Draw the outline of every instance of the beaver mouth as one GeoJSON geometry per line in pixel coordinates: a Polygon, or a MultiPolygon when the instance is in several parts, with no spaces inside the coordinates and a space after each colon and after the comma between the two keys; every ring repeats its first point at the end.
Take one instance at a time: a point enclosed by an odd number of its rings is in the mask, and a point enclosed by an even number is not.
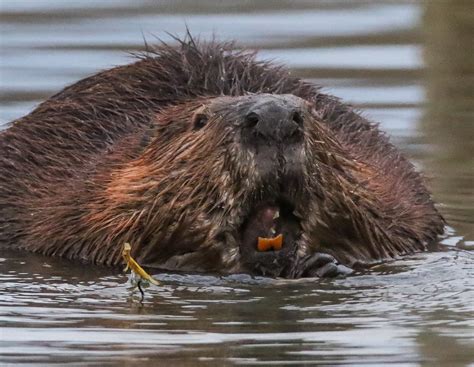
{"type": "Polygon", "coordinates": [[[241,240],[240,244],[241,250],[242,262],[247,271],[263,275],[278,276],[282,276],[294,258],[296,251],[296,242],[301,234],[300,220],[294,214],[294,205],[287,201],[281,199],[274,201],[267,201],[259,203],[253,207],[249,214],[244,221],[241,230],[241,240]]]}

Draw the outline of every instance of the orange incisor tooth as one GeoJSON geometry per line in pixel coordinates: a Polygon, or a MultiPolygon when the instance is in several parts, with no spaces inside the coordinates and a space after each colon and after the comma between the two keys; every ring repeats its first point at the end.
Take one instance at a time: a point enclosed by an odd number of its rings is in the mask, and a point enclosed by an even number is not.
{"type": "Polygon", "coordinates": [[[281,250],[283,241],[283,236],[284,235],[280,234],[277,236],[272,238],[268,238],[258,237],[258,247],[257,245],[258,251],[264,252],[262,251],[268,251],[272,249],[275,251],[281,250]]]}

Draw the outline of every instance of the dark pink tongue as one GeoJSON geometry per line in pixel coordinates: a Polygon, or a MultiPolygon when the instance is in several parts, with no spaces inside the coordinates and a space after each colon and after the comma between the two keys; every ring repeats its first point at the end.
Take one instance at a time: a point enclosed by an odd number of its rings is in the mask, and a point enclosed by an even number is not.
{"type": "Polygon", "coordinates": [[[279,208],[274,206],[270,206],[264,207],[257,213],[257,219],[256,217],[257,223],[262,230],[262,235],[259,237],[273,237],[275,233],[271,233],[271,229],[275,227],[275,222],[278,216],[279,208]]]}

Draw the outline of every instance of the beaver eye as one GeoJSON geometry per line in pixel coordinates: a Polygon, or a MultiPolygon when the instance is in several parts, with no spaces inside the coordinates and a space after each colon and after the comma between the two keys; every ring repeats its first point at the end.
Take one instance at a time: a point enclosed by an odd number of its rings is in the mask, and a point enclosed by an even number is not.
{"type": "Polygon", "coordinates": [[[200,129],[202,128],[207,124],[208,120],[208,116],[202,113],[196,113],[193,117],[193,123],[194,129],[200,129]]]}
{"type": "Polygon", "coordinates": [[[292,115],[292,119],[297,125],[302,126],[303,124],[303,118],[299,111],[294,111],[292,115]]]}

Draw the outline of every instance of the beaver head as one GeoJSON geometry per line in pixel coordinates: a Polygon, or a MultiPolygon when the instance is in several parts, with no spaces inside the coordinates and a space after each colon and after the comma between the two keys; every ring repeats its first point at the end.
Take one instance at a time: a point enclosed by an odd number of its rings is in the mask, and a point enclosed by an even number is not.
{"type": "MultiPolygon", "coordinates": [[[[141,209],[136,202],[134,208],[144,212],[152,212],[157,221],[150,221],[141,229],[139,259],[146,265],[177,269],[197,269],[204,266],[276,276],[287,276],[294,271],[300,258],[306,254],[308,237],[322,219],[318,205],[330,192],[337,192],[342,180],[350,177],[341,169],[347,160],[341,153],[341,148],[321,122],[311,104],[301,98],[290,95],[254,94],[243,96],[194,99],[160,110],[154,122],[154,137],[141,155],[114,173],[107,191],[109,200],[114,200],[123,206],[124,197],[140,198],[141,209]],[[279,245],[265,249],[259,248],[259,241],[279,238],[279,245]]],[[[318,245],[312,236],[313,245],[318,245]]]]}

